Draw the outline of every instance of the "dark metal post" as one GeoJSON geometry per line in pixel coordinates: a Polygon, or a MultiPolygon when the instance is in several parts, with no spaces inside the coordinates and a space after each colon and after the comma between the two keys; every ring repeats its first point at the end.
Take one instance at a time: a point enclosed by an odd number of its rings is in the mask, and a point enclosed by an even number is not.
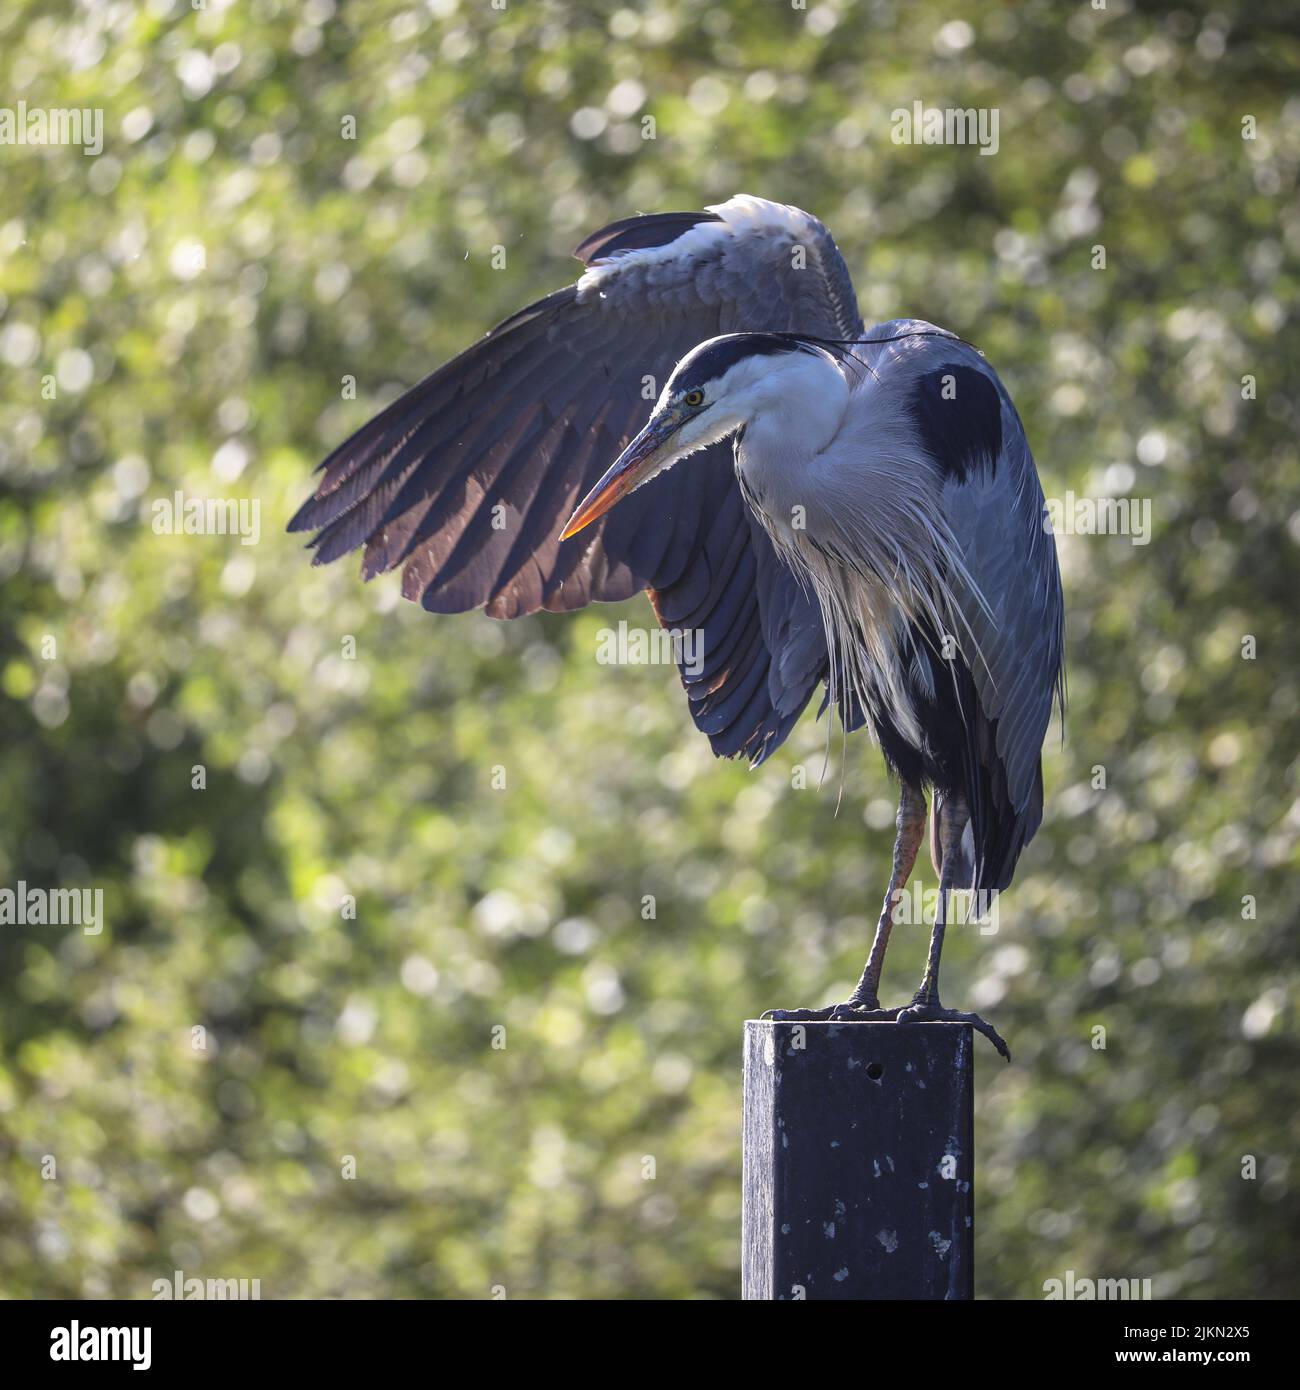
{"type": "Polygon", "coordinates": [[[973,1295],[973,1034],[966,1024],[803,1023],[750,1020],[745,1023],[742,1251],[742,1296],[746,1299],[970,1299],[973,1295]]]}

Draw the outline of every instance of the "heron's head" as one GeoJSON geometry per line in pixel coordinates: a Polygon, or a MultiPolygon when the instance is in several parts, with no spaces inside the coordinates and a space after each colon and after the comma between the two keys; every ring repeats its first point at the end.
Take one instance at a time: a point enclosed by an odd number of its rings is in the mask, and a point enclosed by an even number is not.
{"type": "Polygon", "coordinates": [[[848,390],[832,356],[814,343],[785,334],[745,333],[714,337],[691,350],[676,366],[647,422],[581,503],[563,531],[565,540],[608,512],[618,501],[678,461],[750,425],[765,407],[787,408],[802,405],[805,420],[819,416],[818,404],[834,397],[837,423],[848,390]]]}

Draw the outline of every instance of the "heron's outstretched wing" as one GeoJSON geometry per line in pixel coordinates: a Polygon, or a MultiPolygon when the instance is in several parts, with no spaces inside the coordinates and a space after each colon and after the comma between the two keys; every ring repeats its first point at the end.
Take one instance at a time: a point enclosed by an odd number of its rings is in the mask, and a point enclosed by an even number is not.
{"type": "Polygon", "coordinates": [[[783,740],[826,670],[820,618],[749,518],[735,481],[730,444],[715,445],[689,467],[666,471],[570,541],[558,540],[567,516],[643,424],[676,362],[701,341],[727,331],[771,331],[841,339],[861,333],[861,321],[846,268],[823,224],[797,209],[741,195],[706,212],[633,217],[593,234],[577,250],[587,268],[580,280],[512,316],[383,411],[325,459],[317,491],[291,520],[290,530],[314,530],[315,563],[326,563],[364,544],[365,577],[402,566],[404,595],[435,612],[457,612],[479,607],[500,618],[622,599],[648,588],[662,623],[701,631],[703,661],[683,670],[694,717],[719,754],[761,760],[783,740]]]}
{"type": "Polygon", "coordinates": [[[952,664],[964,733],[963,752],[981,888],[1005,888],[1020,852],[1040,824],[1043,798],[1040,754],[1055,698],[1064,704],[1064,607],[1055,545],[1037,472],[1020,418],[995,372],[974,348],[924,325],[933,335],[924,346],[925,359],[910,384],[907,408],[924,450],[941,466],[941,512],[959,549],[964,574],[953,576],[959,659],[952,664]]]}

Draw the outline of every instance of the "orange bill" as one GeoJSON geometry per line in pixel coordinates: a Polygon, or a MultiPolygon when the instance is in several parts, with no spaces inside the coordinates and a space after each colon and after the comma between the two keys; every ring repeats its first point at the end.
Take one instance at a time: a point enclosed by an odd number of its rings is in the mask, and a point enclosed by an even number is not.
{"type": "Polygon", "coordinates": [[[657,421],[653,420],[638,434],[582,501],[560,535],[562,540],[568,539],[607,513],[623,498],[655,474],[661,465],[664,448],[679,423],[676,419],[662,418],[657,421]]]}

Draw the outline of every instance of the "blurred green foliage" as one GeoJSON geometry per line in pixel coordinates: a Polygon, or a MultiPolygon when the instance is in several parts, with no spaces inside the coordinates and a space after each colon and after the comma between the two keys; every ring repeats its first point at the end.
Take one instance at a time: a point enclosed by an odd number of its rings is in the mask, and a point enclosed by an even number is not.
{"type": "MultiPolygon", "coordinates": [[[[979,343],[1015,394],[1049,494],[1151,498],[1152,541],[1063,535],[1071,689],[1067,739],[1045,751],[1050,810],[991,936],[956,932],[946,954],[946,1000],[990,1013],[1012,1044],[1011,1068],[980,1045],[977,1287],[982,1296],[1039,1298],[1048,1277],[1153,1277],[1157,1297],[1300,1294],[1295,943],[1300,695],[1296,362],[1300,36],[1289,4],[974,3],[740,0],[608,5],[476,0],[10,3],[0,17],[0,101],[104,108],[105,150],[0,146],[0,798],[0,882],[103,887],[107,930],[0,927],[0,1290],[9,1295],[143,1296],[170,1274],[260,1277],[264,1296],[734,1297],[738,1287],[740,1023],[767,1007],[841,999],[857,977],[888,871],[892,792],[865,737],[842,744],[810,715],[761,771],[712,761],[671,671],[596,664],[601,627],[651,621],[645,603],[498,625],[479,614],[438,620],[399,600],[395,577],[362,586],[352,562],[316,571],[284,528],[323,453],[399,391],[504,315],[572,276],[566,253],[586,232],[633,211],[696,207],[743,190],[809,207],[833,228],[869,322],[914,313],[979,343]],[[1000,152],[891,143],[890,111],[917,102],[999,109],[1000,152]],[[259,501],[261,539],[155,535],[153,503],[175,492],[259,501]]],[[[925,931],[896,932],[885,995],[903,999],[921,974],[925,931]]]]}

